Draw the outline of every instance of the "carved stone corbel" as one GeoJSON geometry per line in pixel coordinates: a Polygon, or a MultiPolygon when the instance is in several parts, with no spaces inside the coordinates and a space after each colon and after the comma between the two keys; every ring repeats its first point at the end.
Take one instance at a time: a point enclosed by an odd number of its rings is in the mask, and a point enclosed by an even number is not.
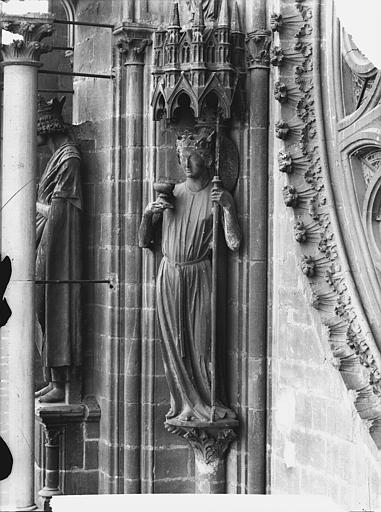
{"type": "Polygon", "coordinates": [[[208,425],[198,426],[178,426],[166,421],[165,426],[170,433],[178,435],[189,443],[193,450],[195,455],[195,466],[196,471],[195,476],[196,492],[208,494],[224,493],[225,477],[225,458],[231,443],[235,440],[237,436],[234,430],[238,425],[238,420],[225,421],[223,425],[216,423],[208,425]]]}

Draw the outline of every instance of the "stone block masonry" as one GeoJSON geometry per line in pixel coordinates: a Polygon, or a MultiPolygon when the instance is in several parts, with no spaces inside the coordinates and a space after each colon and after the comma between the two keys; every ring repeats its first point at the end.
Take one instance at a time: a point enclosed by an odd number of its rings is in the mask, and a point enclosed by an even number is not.
{"type": "Polygon", "coordinates": [[[327,335],[322,329],[318,313],[310,307],[311,292],[298,267],[298,255],[293,249],[293,216],[287,212],[275,219],[275,228],[279,234],[278,243],[275,247],[274,266],[278,284],[273,290],[275,307],[273,313],[274,329],[271,350],[271,391],[270,472],[269,492],[276,494],[288,493],[295,494],[322,494],[330,497],[347,510],[374,510],[377,504],[377,497],[381,490],[378,451],[367,429],[353,405],[353,392],[348,391],[333,361],[327,335]]]}
{"type": "MultiPolygon", "coordinates": [[[[167,131],[164,121],[153,123],[150,111],[152,46],[145,47],[143,56],[132,59],[139,28],[128,22],[118,33],[93,27],[76,28],[75,70],[115,74],[114,80],[75,79],[74,121],[78,130],[84,164],[83,177],[85,228],[84,245],[86,253],[85,279],[116,278],[113,290],[104,285],[83,287],[84,332],[84,394],[95,394],[102,412],[99,428],[86,424],[84,431],[73,431],[67,476],[71,493],[194,493],[194,454],[185,441],[168,433],[162,424],[169,407],[169,392],[164,373],[156,315],[155,284],[160,255],[138,249],[136,233],[142,209],[154,196],[152,184],[158,179],[181,180],[173,149],[175,134],[167,131]],[[125,37],[123,53],[114,43],[125,37]]],[[[281,191],[284,184],[276,166],[279,149],[271,140],[270,155],[274,152],[274,161],[267,165],[268,127],[276,124],[278,111],[268,96],[265,42],[268,33],[254,34],[266,16],[259,8],[264,2],[246,2],[246,30],[253,35],[249,45],[247,119],[231,123],[230,134],[240,152],[240,176],[234,194],[244,239],[240,251],[227,259],[227,361],[228,402],[240,417],[240,432],[229,453],[226,466],[227,493],[263,492],[280,493],[315,493],[328,495],[348,510],[373,509],[381,480],[376,447],[353,405],[354,393],[347,390],[332,357],[327,334],[318,313],[311,307],[312,292],[300,268],[300,255],[294,239],[294,216],[284,205],[281,191]],[[266,418],[268,433],[268,457],[265,453],[266,418]],[[266,404],[266,385],[270,393],[270,404],[266,404]]],[[[167,21],[171,1],[99,1],[81,0],[76,4],[78,20],[117,24],[138,19],[156,26],[167,21]]],[[[294,62],[288,53],[291,64],[282,68],[291,102],[281,107],[292,118],[295,108],[290,81],[294,79],[294,62]]],[[[294,46],[295,27],[290,22],[282,31],[288,47],[294,46]]],[[[295,0],[281,1],[282,7],[296,14],[295,0]]],[[[181,18],[187,15],[187,2],[180,2],[181,18]]],[[[299,124],[290,127],[294,143],[299,124]]],[[[146,25],[144,37],[151,37],[146,25]]]]}

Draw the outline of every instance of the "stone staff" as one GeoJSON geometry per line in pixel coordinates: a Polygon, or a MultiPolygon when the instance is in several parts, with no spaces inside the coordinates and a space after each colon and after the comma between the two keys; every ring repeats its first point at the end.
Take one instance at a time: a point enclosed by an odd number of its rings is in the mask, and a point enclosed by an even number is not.
{"type": "MultiPolygon", "coordinates": [[[[218,258],[218,238],[219,216],[220,213],[219,204],[213,200],[212,213],[213,218],[212,239],[212,283],[211,306],[211,393],[211,412],[210,421],[215,422],[216,384],[216,361],[217,315],[217,302],[218,280],[217,264],[218,258]]],[[[221,187],[222,182],[219,176],[220,150],[220,120],[218,112],[216,122],[215,169],[215,174],[212,181],[213,185],[212,191],[218,191],[221,187]]]]}

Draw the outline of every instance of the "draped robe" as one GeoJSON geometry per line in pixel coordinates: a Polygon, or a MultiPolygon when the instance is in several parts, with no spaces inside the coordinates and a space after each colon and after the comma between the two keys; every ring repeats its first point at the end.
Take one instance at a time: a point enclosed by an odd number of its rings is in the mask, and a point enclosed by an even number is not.
{"type": "MultiPolygon", "coordinates": [[[[37,212],[36,225],[36,280],[75,280],[81,278],[81,256],[80,252],[82,199],[80,181],[80,156],[75,144],[67,143],[60,146],[49,161],[39,183],[37,195],[37,201],[50,208],[47,218],[37,212]]],[[[43,336],[36,339],[45,370],[49,368],[77,365],[81,362],[80,307],[79,284],[38,284],[36,288],[36,302],[37,316],[43,336]]]]}
{"type": "MultiPolygon", "coordinates": [[[[211,405],[210,397],[211,325],[211,268],[210,251],[212,239],[212,223],[211,184],[198,192],[189,191],[185,182],[175,186],[174,194],[176,198],[175,209],[165,209],[163,214],[162,235],[162,244],[163,258],[160,265],[157,281],[157,304],[159,321],[162,335],[162,351],[165,371],[171,397],[171,408],[166,417],[182,421],[209,422],[211,405]]],[[[235,414],[218,400],[215,415],[216,420],[225,418],[235,418],[235,414]]]]}

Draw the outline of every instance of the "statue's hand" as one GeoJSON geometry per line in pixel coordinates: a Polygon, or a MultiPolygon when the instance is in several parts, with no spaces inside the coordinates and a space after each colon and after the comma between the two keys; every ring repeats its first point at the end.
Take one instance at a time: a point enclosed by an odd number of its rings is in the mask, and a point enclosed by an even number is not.
{"type": "Polygon", "coordinates": [[[211,194],[211,198],[213,202],[218,204],[224,208],[228,208],[229,209],[233,204],[233,199],[230,193],[222,188],[219,188],[214,190],[212,188],[211,194]]]}
{"type": "Polygon", "coordinates": [[[164,203],[157,201],[153,201],[148,204],[145,209],[144,214],[150,216],[154,215],[155,214],[162,214],[163,212],[168,206],[164,203]]]}

